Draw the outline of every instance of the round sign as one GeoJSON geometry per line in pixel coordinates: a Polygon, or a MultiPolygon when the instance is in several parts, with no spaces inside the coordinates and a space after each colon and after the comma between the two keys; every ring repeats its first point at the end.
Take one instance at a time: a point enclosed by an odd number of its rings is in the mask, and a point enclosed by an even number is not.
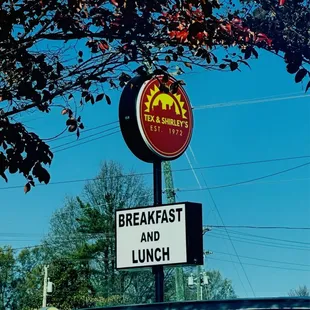
{"type": "Polygon", "coordinates": [[[123,92],[120,102],[120,107],[119,112],[121,129],[125,140],[132,152],[139,158],[148,162],[153,162],[157,160],[171,160],[176,158],[183,154],[189,144],[192,135],[193,121],[192,109],[187,95],[181,84],[171,77],[155,76],[145,81],[141,78],[135,78],[127,84],[123,92]]]}
{"type": "MultiPolygon", "coordinates": [[[[145,142],[152,152],[163,158],[168,159],[177,157],[184,152],[188,145],[192,134],[192,112],[189,100],[183,88],[179,86],[174,92],[162,92],[160,89],[161,78],[155,77],[144,83],[140,90],[137,100],[137,118],[140,131],[145,142]]],[[[170,88],[176,82],[171,76],[164,87],[170,88]]]]}

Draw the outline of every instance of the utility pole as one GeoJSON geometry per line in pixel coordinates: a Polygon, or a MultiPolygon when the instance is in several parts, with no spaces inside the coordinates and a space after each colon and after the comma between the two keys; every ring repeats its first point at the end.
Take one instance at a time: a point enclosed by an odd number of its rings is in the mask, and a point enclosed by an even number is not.
{"type": "MultiPolygon", "coordinates": [[[[203,298],[203,285],[207,285],[208,279],[203,277],[207,277],[204,271],[203,275],[201,271],[201,267],[199,264],[197,267],[197,285],[196,289],[197,296],[197,300],[202,300],[203,298]]],[[[207,255],[213,254],[212,251],[205,251],[204,253],[204,257],[207,255]]],[[[209,231],[211,230],[206,230],[209,231]]]]}
{"type": "Polygon", "coordinates": [[[202,291],[201,274],[201,267],[199,264],[197,267],[197,276],[196,274],[197,279],[196,282],[197,280],[196,290],[197,296],[197,300],[202,300],[202,291]]]}
{"type": "Polygon", "coordinates": [[[192,273],[188,278],[188,283],[189,287],[192,287],[196,285],[196,291],[197,297],[196,295],[196,300],[203,300],[203,288],[205,288],[208,284],[209,282],[208,277],[206,272],[201,272],[201,268],[200,265],[197,269],[197,273],[195,278],[192,273]]]}
{"type": "Polygon", "coordinates": [[[47,304],[47,290],[48,274],[48,266],[44,266],[44,275],[43,292],[43,298],[42,307],[45,308],[47,304]]]}
{"type": "MultiPolygon", "coordinates": [[[[168,204],[169,203],[174,203],[176,202],[175,195],[173,179],[171,165],[169,161],[164,161],[163,164],[163,169],[165,181],[165,185],[166,189],[165,191],[168,204]]],[[[175,270],[175,279],[176,297],[177,301],[184,301],[185,299],[184,280],[183,271],[182,267],[176,267],[175,270]]]]}

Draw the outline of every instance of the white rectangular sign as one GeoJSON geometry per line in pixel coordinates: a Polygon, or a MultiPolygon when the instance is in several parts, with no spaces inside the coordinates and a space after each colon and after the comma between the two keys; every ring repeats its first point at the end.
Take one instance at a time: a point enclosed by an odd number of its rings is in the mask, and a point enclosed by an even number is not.
{"type": "Polygon", "coordinates": [[[181,264],[186,263],[187,259],[186,228],[186,217],[185,204],[170,205],[155,207],[149,207],[121,210],[116,210],[116,254],[117,258],[116,267],[121,268],[144,267],[158,265],[181,264]]]}

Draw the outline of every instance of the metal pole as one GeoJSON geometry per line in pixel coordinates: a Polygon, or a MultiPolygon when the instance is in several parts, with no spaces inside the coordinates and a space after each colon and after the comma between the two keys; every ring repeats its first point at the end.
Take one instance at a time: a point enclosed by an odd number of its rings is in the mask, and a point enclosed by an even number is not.
{"type": "Polygon", "coordinates": [[[48,266],[44,266],[44,275],[43,292],[43,296],[42,307],[45,308],[47,303],[47,289],[48,273],[48,266]]]}
{"type": "MultiPolygon", "coordinates": [[[[162,170],[161,163],[162,162],[158,161],[153,163],[153,172],[154,200],[154,204],[155,206],[163,204],[162,203],[162,170]]],[[[163,302],[164,300],[164,277],[163,266],[154,266],[152,270],[155,277],[155,302],[163,302]]]]}

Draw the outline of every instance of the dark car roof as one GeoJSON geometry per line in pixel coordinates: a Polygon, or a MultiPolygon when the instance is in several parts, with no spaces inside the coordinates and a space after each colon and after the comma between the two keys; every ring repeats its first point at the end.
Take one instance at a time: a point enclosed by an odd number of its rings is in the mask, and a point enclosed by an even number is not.
{"type": "Polygon", "coordinates": [[[108,307],[102,307],[83,309],[84,310],[88,310],[92,309],[101,310],[148,310],[205,310],[203,309],[212,310],[230,310],[249,309],[253,310],[255,309],[259,310],[272,309],[310,309],[310,297],[284,297],[282,298],[263,298],[241,299],[224,300],[214,301],[194,301],[178,302],[160,303],[137,305],[127,305],[108,307]]]}

